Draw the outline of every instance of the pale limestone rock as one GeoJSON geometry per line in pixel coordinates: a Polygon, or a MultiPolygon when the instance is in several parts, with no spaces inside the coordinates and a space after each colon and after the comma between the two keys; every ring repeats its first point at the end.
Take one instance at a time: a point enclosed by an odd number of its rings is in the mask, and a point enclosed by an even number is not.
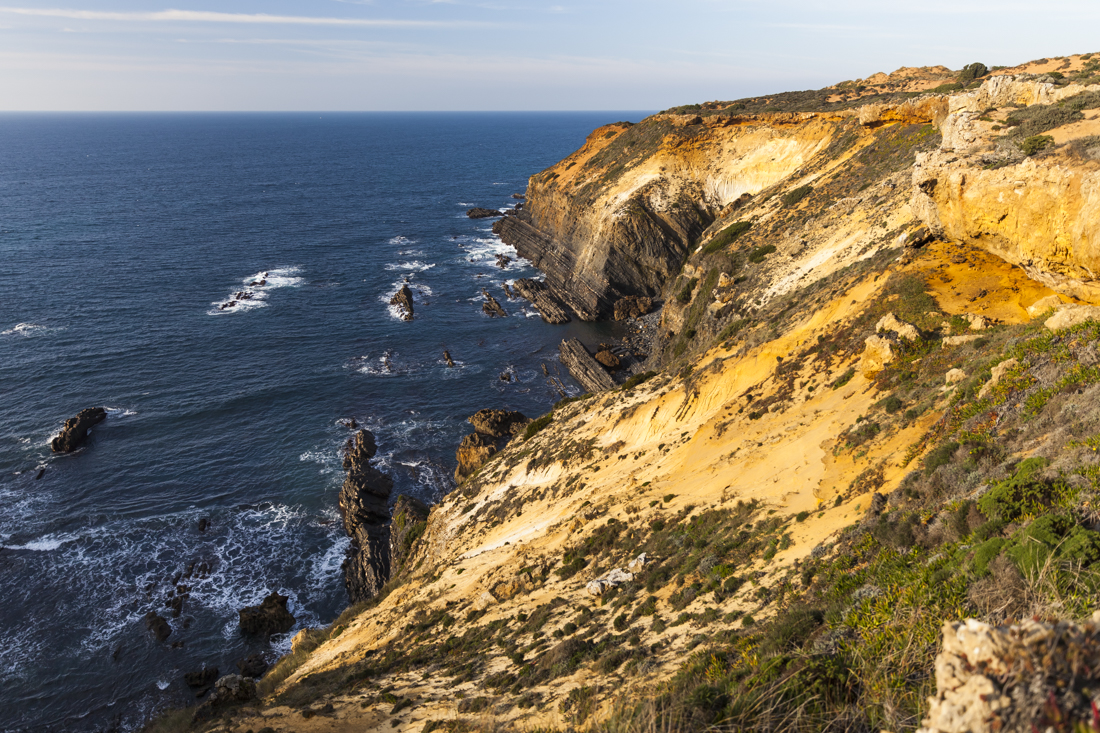
{"type": "Polygon", "coordinates": [[[991,373],[991,379],[979,390],[978,398],[985,398],[999,382],[1007,371],[1019,364],[1018,359],[1012,358],[1000,363],[992,368],[991,373]]]}
{"type": "Polygon", "coordinates": [[[647,562],[647,556],[644,552],[628,563],[628,569],[632,571],[639,570],[644,567],[647,562]]]}
{"type": "Polygon", "coordinates": [[[727,287],[733,283],[733,279],[726,272],[721,272],[718,279],[718,287],[723,288],[727,287]]]}
{"type": "Polygon", "coordinates": [[[879,336],[870,336],[865,341],[865,347],[857,369],[867,378],[871,378],[883,369],[886,365],[894,360],[895,356],[892,350],[891,342],[887,338],[879,336]]]}
{"type": "Polygon", "coordinates": [[[298,652],[301,645],[308,639],[309,631],[311,630],[303,628],[295,634],[291,641],[292,647],[291,646],[292,653],[298,652]]]}
{"type": "Polygon", "coordinates": [[[968,335],[951,336],[945,337],[942,341],[942,347],[946,348],[972,342],[982,337],[976,334],[970,334],[968,335]]]}
{"type": "Polygon", "coordinates": [[[1039,300],[1025,308],[1030,318],[1035,318],[1045,313],[1052,308],[1058,308],[1062,303],[1061,297],[1055,295],[1050,295],[1039,300]]]}
{"type": "Polygon", "coordinates": [[[617,586],[634,578],[634,574],[618,568],[615,568],[602,577],[591,581],[586,584],[586,590],[590,595],[597,596],[602,595],[605,591],[617,586]]]}
{"type": "Polygon", "coordinates": [[[915,341],[919,339],[920,335],[918,330],[912,325],[898,320],[893,313],[887,313],[876,323],[876,332],[887,330],[897,333],[899,337],[911,341],[915,341]]]}
{"type": "Polygon", "coordinates": [[[987,317],[968,313],[963,316],[969,323],[970,330],[980,331],[988,328],[993,324],[987,317]]]}
{"type": "Polygon", "coordinates": [[[962,369],[954,368],[946,372],[945,378],[946,384],[950,385],[959,383],[966,378],[966,374],[962,369]]]}
{"type": "Polygon", "coordinates": [[[497,603],[497,599],[488,591],[483,591],[474,602],[474,608],[478,611],[482,611],[494,604],[497,603]]]}
{"type": "Polygon", "coordinates": [[[1100,307],[1096,306],[1071,304],[1059,308],[1056,313],[1045,321],[1044,326],[1051,330],[1060,330],[1070,328],[1089,320],[1095,320],[1100,321],[1100,307]]]}

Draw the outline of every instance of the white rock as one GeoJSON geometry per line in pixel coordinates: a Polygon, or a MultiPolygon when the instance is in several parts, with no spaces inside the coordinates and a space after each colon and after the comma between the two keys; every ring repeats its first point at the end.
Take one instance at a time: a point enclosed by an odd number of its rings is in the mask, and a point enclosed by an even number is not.
{"type": "Polygon", "coordinates": [[[718,288],[725,288],[733,283],[733,279],[725,272],[721,272],[718,279],[718,288]]]}
{"type": "Polygon", "coordinates": [[[475,610],[482,611],[497,602],[497,600],[489,591],[483,591],[474,602],[474,606],[475,610]]]}
{"type": "Polygon", "coordinates": [[[964,317],[969,323],[970,330],[980,331],[988,328],[992,325],[989,319],[983,316],[972,314],[965,314],[964,317]]]}
{"type": "Polygon", "coordinates": [[[632,560],[628,564],[628,569],[633,570],[640,569],[645,566],[647,560],[646,553],[642,552],[639,556],[632,560]]]}
{"type": "Polygon", "coordinates": [[[946,348],[951,346],[955,346],[971,342],[981,338],[981,336],[974,334],[969,335],[949,336],[944,338],[942,342],[942,347],[946,348]]]}
{"type": "Polygon", "coordinates": [[[967,375],[962,369],[955,368],[948,371],[945,376],[946,385],[955,384],[965,379],[967,375]]]}
{"type": "Polygon", "coordinates": [[[1050,295],[1034,302],[1025,309],[1030,317],[1035,318],[1043,314],[1053,308],[1057,308],[1062,305],[1062,299],[1057,295],[1050,295]]]}
{"type": "Polygon", "coordinates": [[[918,330],[910,324],[898,320],[893,313],[888,313],[880,319],[876,325],[876,332],[887,330],[897,333],[899,337],[910,341],[914,341],[918,340],[920,335],[918,330]]]}
{"type": "Polygon", "coordinates": [[[991,373],[991,379],[979,390],[978,398],[985,398],[999,382],[1006,372],[1010,369],[1018,365],[1018,359],[1012,358],[1000,363],[992,368],[991,373]]]}
{"type": "Polygon", "coordinates": [[[1055,314],[1045,321],[1044,326],[1051,330],[1061,330],[1073,327],[1089,320],[1100,321],[1100,307],[1096,306],[1074,304],[1062,306],[1055,314]]]}

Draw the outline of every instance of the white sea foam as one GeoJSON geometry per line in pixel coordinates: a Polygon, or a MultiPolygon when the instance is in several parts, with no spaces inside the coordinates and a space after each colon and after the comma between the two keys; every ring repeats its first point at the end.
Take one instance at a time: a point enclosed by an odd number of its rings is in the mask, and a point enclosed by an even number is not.
{"type": "Polygon", "coordinates": [[[407,238],[403,236],[396,236],[388,240],[388,243],[394,245],[401,245],[414,244],[418,240],[407,238]]]}
{"type": "Polygon", "coordinates": [[[126,408],[104,407],[105,410],[109,418],[121,418],[133,416],[139,413],[137,412],[126,408]]]}
{"type": "Polygon", "coordinates": [[[384,265],[384,269],[389,271],[398,270],[421,272],[435,267],[435,263],[425,263],[417,260],[405,261],[397,263],[389,263],[384,265]]]}
{"type": "Polygon", "coordinates": [[[170,682],[166,681],[162,681],[158,680],[155,685],[162,691],[166,690],[170,686],[170,682]]]}
{"type": "Polygon", "coordinates": [[[13,327],[0,332],[0,336],[20,336],[27,337],[46,334],[62,330],[64,328],[52,327],[48,327],[43,325],[31,323],[19,323],[13,327]]]}
{"type": "Polygon", "coordinates": [[[210,303],[215,307],[207,314],[215,315],[244,312],[267,306],[267,300],[271,291],[281,288],[299,286],[304,282],[304,278],[300,277],[301,267],[288,267],[262,271],[241,280],[245,289],[231,293],[225,300],[210,303]],[[247,293],[248,297],[241,299],[236,297],[238,293],[247,293]]]}
{"type": "Polygon", "coordinates": [[[40,552],[49,552],[60,549],[63,545],[80,539],[79,535],[67,534],[50,534],[25,543],[21,545],[5,545],[3,549],[10,550],[20,550],[40,552]]]}

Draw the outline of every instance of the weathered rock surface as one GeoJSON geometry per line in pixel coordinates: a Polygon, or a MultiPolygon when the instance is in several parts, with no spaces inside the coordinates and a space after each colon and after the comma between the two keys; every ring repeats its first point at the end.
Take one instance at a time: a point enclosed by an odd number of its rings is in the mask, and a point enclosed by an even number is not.
{"type": "Polygon", "coordinates": [[[595,360],[607,369],[612,372],[616,371],[621,368],[621,364],[620,360],[610,349],[607,345],[601,344],[601,347],[594,356],[595,360]]]}
{"type": "Polygon", "coordinates": [[[475,472],[487,460],[498,451],[497,441],[489,436],[475,432],[464,437],[456,453],[457,465],[455,476],[455,481],[460,483],[475,472]]]}
{"type": "Polygon", "coordinates": [[[920,336],[919,331],[912,325],[898,320],[893,313],[887,313],[876,323],[876,331],[879,332],[886,330],[894,332],[901,338],[911,341],[917,341],[920,336]]]}
{"type": "Polygon", "coordinates": [[[562,341],[559,349],[561,361],[585,391],[593,393],[615,388],[616,384],[601,365],[575,337],[562,341]]]}
{"type": "Polygon", "coordinates": [[[1055,313],[1043,323],[1046,328],[1052,330],[1060,330],[1070,328],[1090,320],[1095,321],[1100,320],[1100,306],[1073,304],[1059,307],[1055,313]]]}
{"type": "Polygon", "coordinates": [[[478,207],[474,207],[467,211],[467,216],[472,219],[503,217],[504,213],[498,210],[478,207]]]}
{"type": "Polygon", "coordinates": [[[544,321],[553,324],[563,324],[571,320],[567,312],[553,295],[545,283],[530,279],[519,279],[514,282],[513,287],[518,294],[535,305],[544,321]]]}
{"type": "Polygon", "coordinates": [[[273,591],[259,605],[246,607],[239,610],[239,622],[241,630],[245,633],[265,636],[278,633],[285,633],[293,627],[296,618],[287,610],[288,597],[273,591]]]}
{"type": "Polygon", "coordinates": [[[482,293],[486,300],[482,307],[483,312],[492,317],[506,317],[507,313],[500,304],[487,290],[483,289],[482,293]]]}
{"type": "Polygon", "coordinates": [[[69,453],[75,450],[85,441],[89,429],[107,418],[107,414],[104,408],[99,407],[82,410],[74,417],[66,421],[60,433],[51,442],[51,448],[53,452],[69,453]]]}
{"type": "Polygon", "coordinates": [[[992,390],[1000,381],[1009,370],[1019,365],[1017,358],[1010,358],[998,364],[991,369],[991,379],[984,384],[979,392],[979,398],[983,398],[990,394],[992,390]]]}
{"type": "Polygon", "coordinates": [[[390,300],[390,304],[397,307],[401,317],[404,321],[409,321],[413,320],[414,315],[412,291],[407,284],[403,284],[390,300]]]}
{"type": "Polygon", "coordinates": [[[644,316],[652,310],[653,302],[650,297],[626,296],[615,302],[613,313],[613,319],[619,321],[644,316]]]}
{"type": "Polygon", "coordinates": [[[390,528],[390,553],[391,575],[397,576],[404,567],[415,541],[424,530],[429,514],[429,507],[418,499],[400,494],[393,506],[390,528]]]}
{"type": "MultiPolygon", "coordinates": [[[[255,653],[237,661],[236,665],[239,670],[242,677],[258,679],[264,675],[270,666],[261,654],[255,653]]],[[[218,671],[214,668],[215,678],[218,671]]]]}
{"type": "Polygon", "coordinates": [[[473,425],[476,432],[494,438],[500,438],[512,435],[532,421],[519,411],[513,411],[494,409],[482,409],[467,419],[473,425]]]}
{"type": "Polygon", "coordinates": [[[1091,695],[1100,679],[1100,615],[1094,614],[1091,620],[1080,625],[1065,621],[1050,625],[1029,619],[1011,626],[994,627],[973,619],[944,623],[942,649],[934,662],[937,694],[929,699],[930,709],[918,733],[980,733],[1091,729],[1094,718],[1091,695]]]}
{"type": "Polygon", "coordinates": [[[345,583],[352,603],[370,599],[378,593],[389,577],[389,499],[393,486],[393,481],[370,464],[377,451],[374,435],[366,430],[361,430],[346,444],[343,465],[346,477],[339,496],[339,505],[346,533],[353,539],[344,563],[345,583]]]}
{"type": "Polygon", "coordinates": [[[895,357],[890,339],[879,336],[870,336],[865,341],[865,347],[858,366],[859,372],[869,379],[882,370],[885,366],[893,361],[895,357]]]}
{"type": "Polygon", "coordinates": [[[200,670],[185,673],[183,676],[185,684],[192,690],[196,697],[201,697],[212,689],[218,677],[219,671],[217,667],[209,668],[205,667],[200,670]]]}
{"type": "Polygon", "coordinates": [[[207,721],[219,714],[220,710],[235,703],[247,702],[256,697],[256,687],[254,681],[250,678],[234,674],[229,674],[218,679],[214,684],[214,689],[203,704],[196,709],[193,718],[195,722],[207,721]]]}

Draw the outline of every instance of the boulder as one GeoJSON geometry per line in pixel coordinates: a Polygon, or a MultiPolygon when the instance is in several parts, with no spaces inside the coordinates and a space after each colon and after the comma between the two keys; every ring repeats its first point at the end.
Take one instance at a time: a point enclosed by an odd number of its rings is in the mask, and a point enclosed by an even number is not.
{"type": "Polygon", "coordinates": [[[876,332],[880,332],[886,330],[896,333],[900,338],[912,341],[917,341],[920,337],[919,331],[912,325],[898,320],[893,313],[887,313],[876,323],[876,332]]]}
{"type": "Polygon", "coordinates": [[[503,254],[497,254],[496,259],[496,263],[499,268],[505,269],[511,261],[511,258],[503,254]]]}
{"type": "Polygon", "coordinates": [[[185,684],[190,688],[196,697],[201,697],[211,690],[218,678],[219,671],[217,667],[204,667],[199,670],[185,673],[183,676],[185,684]]]}
{"type": "Polygon", "coordinates": [[[1059,307],[1055,314],[1044,322],[1044,326],[1050,330],[1064,330],[1088,321],[1100,321],[1100,306],[1072,304],[1059,307]]]}
{"type": "Polygon", "coordinates": [[[966,379],[967,375],[962,369],[957,368],[953,368],[946,373],[945,378],[946,385],[951,385],[956,384],[966,379]]]}
{"type": "Polygon", "coordinates": [[[572,338],[562,341],[559,349],[560,359],[562,363],[586,392],[593,393],[616,388],[615,382],[596,359],[588,352],[578,339],[572,338]]]}
{"type": "Polygon", "coordinates": [[[73,452],[85,441],[90,428],[106,419],[107,415],[106,410],[101,407],[83,409],[74,417],[67,420],[59,434],[51,442],[52,452],[65,453],[73,452]]]}
{"type": "Polygon", "coordinates": [[[525,426],[532,421],[520,412],[494,409],[482,409],[467,419],[473,426],[476,432],[493,438],[505,437],[514,434],[516,425],[525,426]]]}
{"type": "Polygon", "coordinates": [[[895,356],[892,349],[892,344],[889,339],[878,336],[870,336],[865,341],[865,347],[858,366],[859,372],[869,379],[882,370],[888,364],[894,360],[895,356]]]}
{"type": "Polygon", "coordinates": [[[450,354],[448,350],[444,350],[443,357],[445,362],[449,368],[455,368],[455,363],[450,354]]]}
{"type": "Polygon", "coordinates": [[[607,369],[612,372],[616,371],[621,368],[621,363],[618,357],[612,352],[608,346],[601,344],[601,348],[595,353],[594,359],[607,369]]]}
{"type": "Polygon", "coordinates": [[[412,293],[407,284],[403,284],[390,300],[390,304],[397,308],[401,318],[405,321],[409,321],[413,320],[414,314],[412,293]]]}
{"type": "Polygon", "coordinates": [[[472,219],[476,219],[502,217],[504,213],[495,209],[488,209],[479,207],[475,207],[470,209],[466,212],[467,216],[472,219]]]}
{"type": "Polygon", "coordinates": [[[265,636],[289,631],[295,623],[295,618],[287,609],[288,596],[281,595],[277,592],[271,592],[260,605],[246,607],[239,610],[239,621],[241,630],[245,633],[265,636]]]}
{"type": "Polygon", "coordinates": [[[455,474],[455,481],[460,483],[479,469],[498,450],[496,440],[488,436],[476,432],[464,437],[456,453],[456,457],[458,464],[455,474]]]}
{"type": "MultiPolygon", "coordinates": [[[[264,675],[270,666],[261,654],[255,653],[235,662],[238,668],[242,677],[258,679],[264,675]]],[[[216,677],[217,670],[213,669],[214,675],[216,677]]]]}
{"type": "Polygon", "coordinates": [[[634,574],[617,568],[598,578],[586,583],[586,590],[590,595],[597,596],[601,595],[606,591],[623,583],[633,580],[634,574]]]}
{"type": "Polygon", "coordinates": [[[154,636],[158,642],[163,642],[171,635],[172,630],[166,619],[152,610],[145,615],[144,620],[146,627],[154,636]]]}
{"type": "Polygon", "coordinates": [[[390,547],[390,560],[391,576],[397,576],[401,571],[417,539],[423,534],[429,514],[429,507],[418,499],[400,494],[393,506],[389,535],[390,547]]]}
{"type": "Polygon", "coordinates": [[[1050,295],[1036,301],[1027,307],[1026,310],[1030,318],[1035,318],[1043,314],[1052,309],[1060,307],[1063,301],[1058,295],[1050,295]]]}
{"type": "Polygon", "coordinates": [[[1003,377],[1006,372],[1019,364],[1018,360],[1014,358],[1010,358],[993,367],[991,371],[991,379],[985,383],[979,392],[978,397],[983,398],[987,396],[1003,377]]]}
{"type": "Polygon", "coordinates": [[[967,334],[969,335],[950,336],[944,337],[941,343],[942,348],[946,348],[963,344],[978,340],[982,336],[975,334],[967,334]]]}
{"type": "MultiPolygon", "coordinates": [[[[648,297],[630,296],[626,296],[617,300],[614,305],[613,312],[613,316],[614,320],[627,320],[633,318],[638,318],[647,314],[652,310],[652,299],[648,297]]],[[[720,288],[723,285],[719,283],[720,288]]]]}

